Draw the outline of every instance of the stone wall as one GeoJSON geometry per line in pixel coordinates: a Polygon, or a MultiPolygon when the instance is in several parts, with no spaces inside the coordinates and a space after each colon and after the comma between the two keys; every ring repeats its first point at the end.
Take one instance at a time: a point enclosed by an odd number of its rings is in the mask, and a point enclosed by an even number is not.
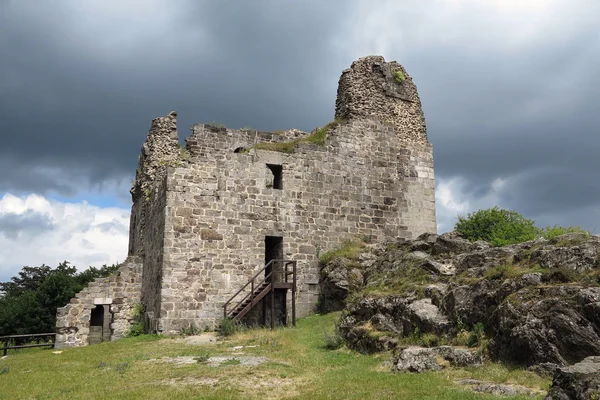
{"type": "MultiPolygon", "coordinates": [[[[425,123],[416,87],[402,66],[394,62],[386,63],[382,57],[369,56],[358,60],[340,78],[335,116],[337,124],[327,125],[326,140],[315,140],[320,131],[308,133],[293,129],[276,133],[229,129],[211,124],[195,124],[184,151],[179,146],[177,140],[176,112],[154,119],[142,151],[134,185],[131,191],[133,202],[131,221],[129,255],[143,257],[143,268],[134,280],[140,292],[131,294],[128,304],[141,298],[146,310],[146,319],[151,332],[176,333],[193,322],[196,326],[214,328],[223,315],[223,303],[265,265],[265,237],[272,236],[283,238],[283,258],[298,261],[297,317],[314,310],[319,294],[319,255],[340,245],[344,240],[358,236],[367,236],[374,240],[397,238],[413,239],[425,232],[436,232],[432,146],[427,139],[425,123]],[[272,165],[281,169],[282,188],[277,188],[272,165]]],[[[64,310],[60,310],[60,325],[69,342],[85,342],[85,323],[93,304],[93,287],[83,292],[64,310]],[[76,333],[67,333],[74,326],[76,333]]],[[[291,310],[288,292],[287,311],[291,310]]]]}
{"type": "Polygon", "coordinates": [[[104,278],[97,278],[79,293],[64,307],[58,308],[57,313],[57,326],[56,348],[80,346],[88,344],[88,336],[90,332],[90,321],[91,311],[98,305],[103,305],[106,311],[110,311],[110,317],[105,313],[106,320],[111,321],[109,326],[104,325],[105,337],[110,336],[111,341],[123,337],[133,322],[131,314],[134,303],[140,303],[142,259],[130,255],[114,275],[104,278]],[[109,335],[105,333],[110,328],[109,335]]]}
{"type": "MultiPolygon", "coordinates": [[[[176,119],[177,113],[173,111],[166,116],[155,118],[152,122],[148,135],[142,147],[134,183],[130,191],[133,203],[130,219],[130,226],[129,255],[138,255],[143,256],[144,252],[148,247],[149,243],[145,241],[146,223],[155,217],[151,215],[147,216],[148,201],[157,183],[163,181],[169,167],[178,165],[183,162],[182,157],[182,150],[179,146],[176,119]]],[[[152,244],[152,238],[148,241],[152,244]]]]}
{"type": "Polygon", "coordinates": [[[235,148],[250,148],[267,136],[254,132],[217,130],[204,126],[196,126],[188,144],[192,159],[188,166],[174,169],[167,175],[167,200],[164,259],[159,331],[175,332],[193,321],[200,326],[213,326],[222,316],[222,304],[264,264],[265,236],[283,236],[285,258],[299,261],[298,315],[302,316],[313,309],[318,297],[318,256],[351,236],[369,236],[376,240],[395,237],[414,238],[422,232],[436,232],[433,187],[433,171],[431,147],[425,144],[406,146],[395,133],[394,127],[374,119],[363,118],[342,123],[331,130],[326,145],[299,144],[293,154],[251,149],[248,153],[235,153],[235,148]],[[283,165],[283,190],[268,187],[273,176],[265,164],[283,165]]]}
{"type": "Polygon", "coordinates": [[[350,119],[373,118],[393,126],[399,138],[406,143],[413,143],[428,144],[425,120],[416,86],[406,71],[401,65],[394,61],[386,63],[382,56],[367,56],[352,63],[351,68],[344,70],[339,81],[335,115],[336,119],[350,119]]]}

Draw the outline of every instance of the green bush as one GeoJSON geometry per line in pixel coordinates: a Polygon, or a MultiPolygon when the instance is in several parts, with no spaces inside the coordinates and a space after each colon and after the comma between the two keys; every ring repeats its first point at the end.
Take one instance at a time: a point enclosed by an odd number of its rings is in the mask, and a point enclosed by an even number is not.
{"type": "Polygon", "coordinates": [[[181,329],[180,331],[180,335],[183,336],[192,336],[200,334],[203,331],[199,328],[198,328],[194,322],[191,322],[188,326],[181,329]]]}
{"type": "Polygon", "coordinates": [[[494,246],[501,246],[523,242],[536,239],[540,234],[539,228],[535,227],[533,220],[526,219],[522,215],[515,211],[506,210],[495,207],[490,209],[480,210],[473,213],[469,213],[467,217],[458,216],[458,221],[453,229],[458,232],[471,241],[482,240],[488,242],[494,246]]]}
{"type": "Polygon", "coordinates": [[[542,229],[540,233],[542,237],[548,240],[561,235],[569,233],[583,233],[589,235],[591,233],[583,229],[578,226],[574,227],[572,226],[567,228],[556,225],[552,227],[548,226],[548,227],[542,229]]]}
{"type": "Polygon", "coordinates": [[[393,74],[396,82],[401,84],[402,83],[406,80],[406,78],[402,71],[395,71],[393,74]]]}
{"type": "Polygon", "coordinates": [[[134,322],[128,331],[126,336],[129,337],[139,336],[144,334],[145,332],[145,327],[143,323],[144,322],[134,322]]]}
{"type": "Polygon", "coordinates": [[[333,332],[330,332],[324,331],[325,347],[330,350],[335,350],[341,348],[344,344],[344,340],[342,336],[341,336],[337,327],[338,326],[336,326],[333,332]]]}
{"type": "Polygon", "coordinates": [[[140,303],[135,303],[132,308],[131,315],[134,321],[134,322],[127,332],[126,336],[129,337],[139,336],[145,333],[144,314],[145,310],[144,305],[140,303]]]}
{"type": "Polygon", "coordinates": [[[234,334],[239,331],[241,327],[239,323],[236,321],[232,319],[228,318],[223,318],[225,319],[222,319],[217,330],[218,334],[222,336],[230,336],[234,334]]]}

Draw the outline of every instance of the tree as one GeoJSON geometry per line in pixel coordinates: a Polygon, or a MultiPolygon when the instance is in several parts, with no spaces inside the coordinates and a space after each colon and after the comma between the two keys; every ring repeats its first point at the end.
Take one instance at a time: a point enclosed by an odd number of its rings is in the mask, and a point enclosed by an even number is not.
{"type": "Polygon", "coordinates": [[[458,221],[453,229],[458,232],[471,241],[482,240],[490,243],[495,246],[502,246],[536,239],[540,235],[541,231],[535,225],[534,221],[525,218],[516,211],[506,210],[495,207],[490,209],[480,210],[473,213],[469,213],[467,217],[458,216],[458,221]]]}
{"type": "Polygon", "coordinates": [[[115,272],[121,265],[115,264],[110,266],[104,265],[100,268],[91,267],[79,273],[75,266],[71,266],[69,262],[63,261],[54,270],[44,264],[39,267],[24,267],[17,277],[11,278],[11,282],[0,283],[0,300],[0,335],[23,334],[53,332],[55,328],[56,309],[67,304],[72,297],[86,286],[89,282],[98,277],[105,277],[115,272]]]}

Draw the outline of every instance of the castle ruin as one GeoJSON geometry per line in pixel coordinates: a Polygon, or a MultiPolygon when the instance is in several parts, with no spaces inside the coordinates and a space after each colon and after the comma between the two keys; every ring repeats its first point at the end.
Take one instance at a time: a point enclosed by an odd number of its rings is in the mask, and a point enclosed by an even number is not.
{"type": "MultiPolygon", "coordinates": [[[[293,130],[271,133],[252,130],[234,130],[212,124],[195,124],[184,148],[179,145],[175,112],[154,119],[142,149],[133,189],[128,257],[115,275],[95,280],[57,313],[57,347],[75,346],[122,337],[133,323],[135,311],[142,309],[147,331],[166,334],[177,333],[193,324],[197,327],[214,329],[223,316],[223,305],[271,260],[292,260],[297,264],[295,310],[300,317],[314,310],[319,294],[319,255],[340,245],[344,240],[359,236],[379,241],[401,237],[412,239],[425,232],[436,232],[433,155],[416,86],[401,65],[378,56],[368,56],[355,61],[349,69],[344,70],[339,81],[334,121],[309,133],[293,130]]],[[[263,323],[274,317],[265,311],[269,302],[272,309],[276,306],[278,323],[289,323],[291,292],[284,289],[263,299],[245,317],[263,323]]]]}

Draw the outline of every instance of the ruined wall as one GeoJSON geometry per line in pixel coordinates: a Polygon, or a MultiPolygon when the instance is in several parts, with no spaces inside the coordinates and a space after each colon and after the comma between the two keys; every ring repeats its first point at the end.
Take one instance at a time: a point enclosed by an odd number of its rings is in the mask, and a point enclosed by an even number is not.
{"type": "Polygon", "coordinates": [[[370,236],[376,240],[397,237],[413,238],[426,231],[436,232],[433,193],[433,171],[430,148],[403,148],[392,127],[375,120],[360,119],[341,124],[331,131],[326,146],[299,144],[294,154],[255,150],[245,153],[233,153],[239,147],[251,148],[253,143],[266,137],[253,132],[217,131],[198,125],[189,141],[192,161],[187,167],[174,169],[167,177],[167,205],[165,232],[164,269],[161,293],[160,331],[172,333],[194,321],[199,326],[213,326],[222,316],[222,304],[264,265],[264,236],[283,236],[285,258],[299,261],[297,310],[299,317],[312,310],[318,298],[318,255],[339,245],[342,240],[358,235],[370,236]],[[273,178],[266,163],[283,165],[283,190],[268,187],[273,178]],[[418,209],[423,214],[414,216],[408,214],[418,209]],[[424,185],[420,193],[414,187],[424,185]]]}
{"type": "MultiPolygon", "coordinates": [[[[229,129],[213,125],[194,125],[191,137],[186,140],[190,160],[178,162],[172,134],[175,130],[173,114],[154,121],[163,121],[160,129],[150,131],[160,133],[170,167],[141,182],[137,194],[151,186],[157,195],[142,203],[134,199],[135,220],[144,222],[135,229],[143,231],[143,238],[132,237],[132,250],[143,248],[144,270],[143,298],[153,327],[164,333],[174,333],[192,323],[213,328],[222,315],[224,302],[265,264],[265,236],[283,236],[283,257],[299,261],[297,315],[302,316],[312,310],[318,299],[318,255],[337,246],[345,239],[359,235],[379,240],[401,237],[412,239],[424,232],[436,232],[432,147],[427,139],[425,122],[416,88],[407,72],[398,63],[385,63],[382,57],[370,56],[356,61],[340,78],[335,116],[339,123],[331,127],[324,144],[304,143],[301,139],[310,135],[296,130],[274,133],[229,129]],[[273,175],[266,164],[282,165],[283,190],[273,189],[273,175]],[[294,140],[293,145],[279,146],[294,140]],[[165,175],[164,182],[155,177],[165,175]]],[[[156,171],[154,166],[166,163],[158,158],[141,162],[141,171],[156,171]]]]}
{"type": "Polygon", "coordinates": [[[353,62],[350,68],[343,71],[339,81],[335,114],[336,119],[360,119],[364,118],[373,119],[392,125],[401,141],[407,144],[428,144],[425,120],[416,86],[406,71],[401,65],[394,61],[387,63],[382,56],[367,56],[353,62]]]}
{"type": "Polygon", "coordinates": [[[163,181],[169,167],[180,165],[182,153],[178,141],[177,125],[176,121],[177,113],[172,111],[167,116],[156,118],[152,121],[148,135],[142,147],[134,183],[130,191],[133,203],[130,221],[129,255],[144,255],[144,251],[148,248],[149,243],[145,242],[146,224],[156,216],[148,214],[148,201],[157,183],[163,181]]]}
{"type": "Polygon", "coordinates": [[[110,311],[111,315],[107,320],[111,321],[110,326],[104,326],[105,330],[110,329],[111,341],[123,337],[133,322],[131,314],[134,303],[140,303],[142,259],[130,255],[115,274],[104,278],[97,278],[81,291],[64,307],[58,308],[56,325],[57,329],[56,348],[80,346],[88,344],[88,336],[90,332],[90,320],[91,310],[98,305],[105,305],[105,310],[110,311]]]}

